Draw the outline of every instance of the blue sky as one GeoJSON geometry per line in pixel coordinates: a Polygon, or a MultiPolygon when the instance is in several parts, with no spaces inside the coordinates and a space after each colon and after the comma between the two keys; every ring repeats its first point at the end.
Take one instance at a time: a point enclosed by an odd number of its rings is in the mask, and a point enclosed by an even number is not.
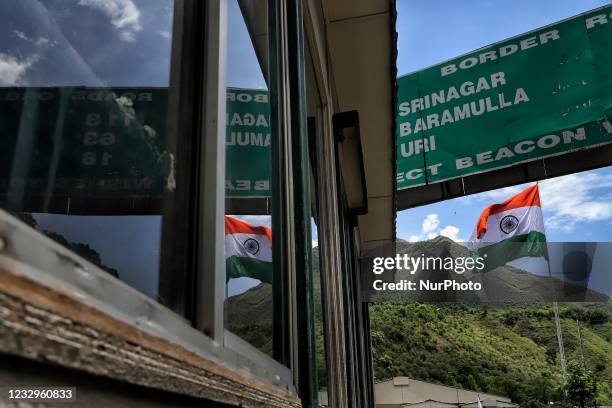
{"type": "MultiPolygon", "coordinates": [[[[602,0],[466,0],[462,1],[442,0],[398,0],[397,5],[398,56],[397,65],[399,75],[421,69],[498,41],[575,15],[610,3],[602,0]]],[[[612,168],[604,168],[540,182],[541,198],[546,224],[547,237],[549,241],[611,241],[612,219],[612,168]]],[[[522,185],[488,192],[399,212],[397,218],[397,232],[399,238],[410,240],[428,239],[441,234],[457,240],[468,240],[480,213],[489,204],[502,201],[526,186],[522,185]]]]}
{"type": "Polygon", "coordinates": [[[397,0],[398,57],[397,62],[398,74],[400,75],[424,68],[490,44],[581,13],[611,3],[603,0],[424,0],[397,0]]]}
{"type": "Polygon", "coordinates": [[[74,85],[97,86],[168,86],[173,6],[174,0],[3,0],[0,4],[0,11],[4,17],[0,26],[0,86],[65,86],[74,85]]]}
{"type": "MultiPolygon", "coordinates": [[[[5,17],[0,27],[0,86],[168,86],[173,0],[2,0],[0,10],[5,17]]],[[[609,3],[601,0],[462,0],[398,0],[398,71],[400,75],[429,66],[483,46],[609,3]]],[[[118,269],[123,280],[154,297],[157,291],[157,273],[160,238],[160,217],[74,217],[41,215],[36,217],[43,228],[59,232],[76,242],[86,242],[99,251],[105,264],[118,269]]],[[[610,241],[612,214],[612,169],[607,168],[541,182],[542,199],[549,241],[610,241]]],[[[518,186],[400,212],[397,221],[398,237],[405,239],[425,239],[441,234],[460,240],[468,239],[480,210],[491,203],[501,201],[519,190],[518,186]]],[[[236,1],[229,0],[227,85],[263,89],[266,85],[236,1]]],[[[238,291],[247,287],[236,282],[238,291]]]]}
{"type": "MultiPolygon", "coordinates": [[[[0,56],[0,86],[98,86],[167,87],[169,82],[171,38],[174,0],[1,0],[0,6],[0,56]]],[[[40,229],[60,233],[72,242],[88,244],[99,253],[104,264],[118,270],[120,278],[153,298],[157,297],[161,216],[75,216],[35,214],[40,229]]]]}
{"type": "MultiPolygon", "coordinates": [[[[169,83],[170,59],[174,0],[1,0],[0,13],[11,18],[2,20],[0,27],[0,86],[88,86],[167,87],[169,83]]],[[[155,299],[158,291],[159,249],[161,242],[161,216],[70,216],[54,214],[34,214],[40,229],[60,233],[72,242],[87,243],[99,253],[104,264],[118,270],[120,278],[155,299]]],[[[229,0],[228,5],[228,43],[227,86],[266,89],[266,84],[242,16],[236,0],[229,0]]],[[[230,285],[230,293],[241,292],[255,283],[238,279],[230,285]]],[[[260,223],[269,224],[269,220],[259,219],[260,223]]]]}
{"type": "Polygon", "coordinates": [[[228,3],[228,37],[227,74],[226,82],[228,87],[232,87],[258,89],[267,89],[264,77],[256,56],[252,43],[239,7],[237,0],[230,0],[228,3]]]}

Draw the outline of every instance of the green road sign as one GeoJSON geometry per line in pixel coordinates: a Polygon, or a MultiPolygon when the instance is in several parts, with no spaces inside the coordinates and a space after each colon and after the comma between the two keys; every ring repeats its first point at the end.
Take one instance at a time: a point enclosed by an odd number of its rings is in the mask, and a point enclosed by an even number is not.
{"type": "Polygon", "coordinates": [[[227,93],[226,160],[226,196],[231,198],[262,197],[271,196],[271,149],[269,93],[265,90],[257,90],[233,88],[228,88],[227,93]]]}
{"type": "Polygon", "coordinates": [[[51,197],[65,197],[112,200],[121,197],[148,197],[161,195],[164,169],[167,89],[145,88],[27,87],[17,88],[3,88],[0,94],[0,175],[0,188],[6,201],[11,202],[33,201],[41,204],[51,197]]]}
{"type": "MultiPolygon", "coordinates": [[[[160,213],[162,193],[165,181],[167,88],[20,87],[0,89],[0,204],[6,208],[43,212],[66,212],[80,204],[79,214],[160,213]],[[146,204],[137,207],[135,201],[146,204]]],[[[230,88],[227,93],[226,180],[226,195],[233,198],[270,197],[271,159],[268,91],[230,88]]]]}
{"type": "Polygon", "coordinates": [[[434,66],[399,78],[396,142],[397,146],[397,189],[404,189],[502,168],[533,160],[612,142],[612,6],[607,6],[492,45],[434,66]]]}

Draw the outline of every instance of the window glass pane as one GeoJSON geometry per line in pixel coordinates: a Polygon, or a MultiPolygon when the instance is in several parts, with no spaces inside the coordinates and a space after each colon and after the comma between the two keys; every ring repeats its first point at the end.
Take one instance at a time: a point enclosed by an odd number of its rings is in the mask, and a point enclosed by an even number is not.
{"type": "Polygon", "coordinates": [[[325,329],[323,307],[323,298],[319,246],[317,220],[313,216],[311,220],[312,242],[312,269],[314,308],[315,356],[316,371],[319,403],[320,405],[327,404],[327,371],[325,345],[325,329]]]}
{"type": "Polygon", "coordinates": [[[225,238],[226,278],[225,327],[265,353],[272,355],[273,282],[272,277],[272,237],[270,209],[271,193],[270,107],[267,80],[268,43],[267,28],[267,0],[242,1],[230,0],[228,19],[226,170],[226,234],[225,238]]]}
{"type": "Polygon", "coordinates": [[[158,298],[161,198],[164,179],[166,117],[174,0],[1,0],[0,8],[0,204],[35,228],[149,296],[158,298]]]}
{"type": "Polygon", "coordinates": [[[314,362],[316,369],[313,381],[316,385],[319,406],[328,406],[327,383],[327,358],[325,350],[326,339],[325,332],[325,316],[323,307],[324,297],[324,286],[323,271],[321,267],[321,256],[319,236],[318,185],[320,179],[317,155],[317,137],[322,125],[318,122],[321,109],[321,99],[315,73],[315,69],[310,48],[307,43],[305,49],[306,97],[309,161],[308,171],[310,176],[310,195],[307,199],[310,203],[311,212],[310,229],[312,240],[312,263],[311,278],[313,282],[314,316],[313,326],[315,341],[315,357],[314,362]]]}
{"type": "Polygon", "coordinates": [[[320,176],[317,149],[317,134],[320,130],[320,126],[318,114],[321,109],[321,101],[316,80],[314,64],[311,55],[310,47],[306,44],[305,49],[306,101],[309,157],[310,195],[307,199],[310,203],[311,209],[312,263],[311,277],[313,282],[314,315],[314,331],[315,343],[314,347],[315,357],[314,362],[316,369],[316,377],[312,379],[318,389],[318,406],[328,406],[326,345],[324,303],[324,280],[322,275],[320,246],[318,230],[319,217],[318,206],[318,192],[320,176]]]}

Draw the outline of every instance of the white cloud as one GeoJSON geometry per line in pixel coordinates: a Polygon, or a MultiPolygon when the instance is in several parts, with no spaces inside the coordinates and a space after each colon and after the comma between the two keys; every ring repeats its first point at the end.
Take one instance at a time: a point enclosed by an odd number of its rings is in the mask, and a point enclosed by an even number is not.
{"type": "Polygon", "coordinates": [[[542,207],[547,214],[546,226],[555,229],[572,230],[576,223],[612,220],[612,201],[610,197],[602,196],[600,189],[612,187],[612,174],[602,174],[595,172],[573,174],[540,182],[542,207]]]}
{"type": "Polygon", "coordinates": [[[34,44],[38,46],[48,45],[52,46],[56,46],[56,42],[51,42],[48,38],[42,37],[37,38],[39,39],[34,39],[28,36],[23,32],[19,30],[13,30],[13,34],[18,38],[24,41],[26,41],[34,44]]]}
{"type": "Polygon", "coordinates": [[[25,73],[37,60],[36,56],[21,60],[10,55],[0,53],[0,86],[12,86],[23,85],[22,80],[25,73]]]}
{"type": "Polygon", "coordinates": [[[452,225],[447,225],[442,230],[441,229],[439,234],[446,237],[451,239],[456,242],[460,242],[463,241],[458,235],[460,231],[461,230],[457,227],[452,225]]]}
{"type": "Polygon", "coordinates": [[[168,31],[160,31],[159,33],[162,37],[167,39],[171,39],[171,35],[172,36],[170,32],[168,31]]]}
{"type": "Polygon", "coordinates": [[[422,226],[422,233],[427,234],[431,233],[436,230],[439,225],[439,223],[438,214],[433,213],[428,215],[427,216],[423,221],[422,226]]]}
{"type": "Polygon", "coordinates": [[[119,36],[123,41],[128,42],[133,42],[135,41],[135,37],[133,32],[129,31],[123,31],[119,33],[119,36]]]}
{"type": "Polygon", "coordinates": [[[506,187],[481,193],[478,196],[479,199],[489,200],[495,202],[500,202],[504,201],[509,198],[518,193],[528,186],[528,184],[523,185],[519,185],[506,187]]]}
{"type": "Polygon", "coordinates": [[[232,216],[245,222],[253,226],[262,226],[271,227],[271,216],[267,215],[232,215],[232,216]]]}
{"type": "Polygon", "coordinates": [[[79,5],[86,6],[102,11],[110,18],[111,22],[116,28],[121,30],[119,35],[122,40],[132,43],[135,39],[134,34],[142,30],[140,22],[140,12],[132,0],[79,0],[79,5]]]}
{"type": "Polygon", "coordinates": [[[455,202],[470,207],[478,208],[482,205],[481,212],[487,206],[494,203],[500,203],[511,197],[531,185],[531,183],[525,183],[527,184],[516,185],[469,195],[455,199],[455,202]]]}
{"type": "MultiPolygon", "coordinates": [[[[600,190],[612,188],[612,174],[594,171],[590,171],[544,180],[539,183],[542,207],[547,218],[545,220],[547,228],[571,231],[577,223],[588,222],[612,221],[612,200],[607,190],[603,192],[600,190]]],[[[465,197],[463,203],[471,206],[482,205],[482,209],[491,204],[502,202],[533,184],[529,183],[486,192],[471,196],[465,197]]]]}
{"type": "Polygon", "coordinates": [[[459,237],[460,230],[458,227],[451,225],[447,225],[441,229],[439,228],[440,224],[439,216],[435,213],[431,213],[425,217],[422,223],[421,232],[418,234],[411,235],[408,240],[410,242],[416,242],[426,240],[433,239],[441,235],[449,238],[457,242],[461,242],[464,240],[459,237]]]}
{"type": "Polygon", "coordinates": [[[312,248],[318,247],[318,241],[316,240],[312,240],[312,248]]]}
{"type": "Polygon", "coordinates": [[[26,41],[30,41],[30,39],[21,31],[17,30],[13,30],[13,33],[19,38],[26,41]]]}

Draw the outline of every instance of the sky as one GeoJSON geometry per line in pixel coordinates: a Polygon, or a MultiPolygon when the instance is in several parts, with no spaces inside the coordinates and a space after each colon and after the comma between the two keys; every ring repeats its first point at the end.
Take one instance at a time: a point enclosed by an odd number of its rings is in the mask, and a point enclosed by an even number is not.
{"type": "MultiPolygon", "coordinates": [[[[10,16],[0,27],[0,87],[62,86],[167,87],[169,83],[173,12],[174,0],[1,0],[0,15],[10,16]]],[[[72,242],[88,244],[99,253],[103,264],[118,270],[120,278],[149,296],[156,298],[158,290],[159,250],[161,242],[161,216],[82,216],[50,214],[34,214],[39,229],[59,233],[72,242]]],[[[251,40],[236,0],[229,0],[228,5],[228,43],[227,86],[262,89],[267,87],[253,48],[251,40]]],[[[254,285],[256,281],[243,278],[231,281],[228,294],[239,293],[254,285]]],[[[269,224],[269,220],[259,218],[256,223],[269,224]]]]}
{"type": "Polygon", "coordinates": [[[258,89],[268,89],[261,68],[259,64],[248,32],[238,4],[237,0],[230,0],[228,3],[228,33],[227,76],[226,81],[228,87],[232,87],[258,89]]]}
{"type": "Polygon", "coordinates": [[[0,4],[2,19],[0,26],[0,86],[65,86],[74,85],[97,86],[168,86],[173,7],[174,0],[3,0],[0,4]]]}
{"type": "MultiPolygon", "coordinates": [[[[0,5],[0,67],[0,87],[15,86],[94,86],[167,87],[169,83],[170,57],[174,0],[1,0],[0,5]]],[[[161,223],[161,216],[72,216],[44,214],[34,214],[40,229],[59,233],[73,243],[86,243],[99,253],[103,264],[118,270],[120,278],[153,298],[157,298],[161,223]]]]}
{"type": "MultiPolygon", "coordinates": [[[[168,85],[173,0],[1,0],[0,7],[3,22],[0,26],[0,86],[67,86],[71,85],[106,86],[163,87],[168,85]]],[[[418,70],[483,46],[609,3],[601,0],[397,0],[398,69],[399,75],[418,70]]],[[[69,217],[57,215],[35,215],[42,228],[56,231],[76,242],[88,243],[101,254],[103,263],[119,270],[121,278],[150,296],[156,297],[160,238],[160,217],[69,217]]],[[[549,241],[610,241],[612,214],[612,169],[608,168],[541,182],[541,195],[549,241]]],[[[423,240],[442,234],[460,241],[468,239],[480,212],[487,205],[504,200],[525,186],[516,186],[397,213],[397,237],[408,240],[423,240]]],[[[265,89],[266,85],[236,0],[229,0],[227,86],[265,89]]],[[[255,284],[239,280],[231,284],[230,293],[237,293],[255,284]]],[[[262,225],[270,222],[260,218],[251,220],[262,225]]],[[[313,228],[313,245],[317,244],[316,228],[313,228]]]]}
{"type": "MultiPolygon", "coordinates": [[[[398,0],[397,5],[398,56],[397,65],[399,75],[416,71],[501,40],[575,15],[608,4],[606,0],[465,0],[461,1],[443,0],[398,0]]],[[[547,239],[554,242],[573,241],[612,241],[612,168],[603,168],[593,171],[579,173],[540,182],[541,197],[544,214],[547,239]]],[[[468,240],[474,228],[480,212],[488,205],[503,201],[527,186],[523,185],[501,189],[399,212],[397,216],[397,238],[414,241],[432,238],[438,235],[444,235],[459,241],[468,240]]]]}
{"type": "Polygon", "coordinates": [[[397,62],[398,74],[401,75],[425,68],[493,43],[558,21],[610,3],[604,0],[425,0],[397,0],[397,9],[398,55],[397,62]]]}

